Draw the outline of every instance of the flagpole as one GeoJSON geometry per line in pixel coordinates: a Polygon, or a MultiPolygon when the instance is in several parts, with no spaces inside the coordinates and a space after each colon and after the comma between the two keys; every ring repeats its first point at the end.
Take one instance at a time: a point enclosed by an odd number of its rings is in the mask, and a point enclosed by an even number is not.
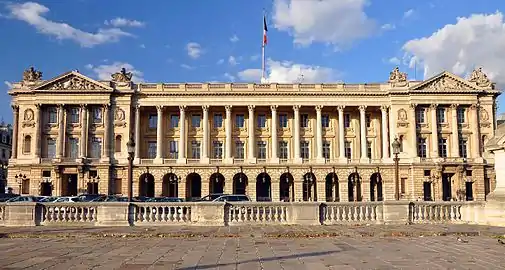
{"type": "Polygon", "coordinates": [[[263,26],[262,49],[262,70],[261,83],[266,83],[265,70],[265,61],[266,63],[265,54],[265,40],[264,42],[265,34],[265,23],[266,13],[264,9],[263,10],[263,15],[262,22],[263,26]]]}

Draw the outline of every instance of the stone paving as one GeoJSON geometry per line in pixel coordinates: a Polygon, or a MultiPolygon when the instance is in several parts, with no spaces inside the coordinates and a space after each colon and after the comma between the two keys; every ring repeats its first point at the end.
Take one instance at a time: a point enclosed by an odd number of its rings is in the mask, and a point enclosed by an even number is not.
{"type": "Polygon", "coordinates": [[[505,233],[505,229],[501,228],[462,225],[456,226],[416,225],[412,226],[359,226],[355,227],[333,226],[304,227],[300,226],[227,227],[188,228],[168,227],[143,228],[134,227],[114,228],[63,228],[47,227],[25,228],[0,228],[4,238],[0,238],[0,269],[205,269],[308,269],[313,270],[328,269],[505,269],[505,245],[496,238],[505,233]],[[67,237],[80,231],[73,239],[67,237]]]}

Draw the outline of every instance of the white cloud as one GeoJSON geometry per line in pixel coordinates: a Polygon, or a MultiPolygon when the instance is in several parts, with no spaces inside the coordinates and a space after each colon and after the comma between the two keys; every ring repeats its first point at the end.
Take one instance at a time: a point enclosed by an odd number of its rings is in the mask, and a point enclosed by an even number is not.
{"type": "Polygon", "coordinates": [[[192,70],[196,68],[195,67],[185,64],[181,64],[180,67],[188,70],[192,70]]]}
{"type": "Polygon", "coordinates": [[[387,62],[395,65],[399,65],[401,62],[401,60],[399,58],[395,57],[391,57],[387,62]]]}
{"type": "Polygon", "coordinates": [[[388,24],[383,24],[381,27],[382,30],[386,31],[391,30],[393,30],[397,27],[393,24],[392,24],[386,23],[388,24]]]}
{"type": "Polygon", "coordinates": [[[131,20],[124,18],[117,17],[117,18],[110,20],[104,22],[105,25],[111,25],[115,27],[141,27],[145,26],[145,23],[140,21],[135,20],[131,20]]]}
{"type": "Polygon", "coordinates": [[[224,73],[224,77],[229,81],[234,82],[235,80],[235,76],[232,75],[228,73],[224,73]]]}
{"type": "Polygon", "coordinates": [[[186,45],[186,49],[189,57],[196,59],[200,57],[204,52],[202,48],[201,49],[201,45],[195,42],[191,42],[186,45]]]}
{"type": "Polygon", "coordinates": [[[233,56],[229,56],[228,61],[229,64],[233,66],[237,65],[238,64],[237,59],[233,56]]]}
{"type": "Polygon", "coordinates": [[[505,84],[505,49],[505,25],[503,14],[497,11],[495,14],[474,14],[468,17],[460,17],[455,24],[448,24],[443,27],[429,36],[411,40],[406,42],[403,47],[411,67],[417,61],[418,66],[423,66],[425,78],[429,77],[442,71],[447,70],[462,76],[466,76],[476,67],[482,66],[484,70],[492,80],[501,84],[505,84]]]}
{"type": "Polygon", "coordinates": [[[220,65],[224,63],[224,59],[220,59],[215,63],[219,65],[220,65]]]}
{"type": "Polygon", "coordinates": [[[414,9],[411,9],[407,10],[405,13],[404,11],[403,18],[407,18],[411,17],[414,13],[415,12],[414,9]]]}
{"type": "Polygon", "coordinates": [[[5,85],[9,88],[13,88],[12,82],[11,84],[9,81],[4,81],[5,85]]]}
{"type": "Polygon", "coordinates": [[[137,83],[145,81],[143,77],[143,72],[135,69],[133,65],[123,62],[115,62],[109,65],[101,65],[95,66],[91,64],[87,64],[84,68],[91,70],[99,80],[111,80],[111,75],[119,71],[123,68],[125,68],[127,72],[131,72],[133,74],[132,81],[137,83]]]}
{"type": "Polygon", "coordinates": [[[56,37],[57,39],[62,40],[68,39],[76,42],[83,47],[91,47],[106,43],[117,42],[123,37],[133,36],[133,35],[118,28],[97,29],[99,30],[95,33],[90,33],[77,29],[66,23],[62,23],[49,20],[43,16],[50,11],[48,7],[32,2],[27,2],[22,4],[11,4],[6,7],[10,10],[10,18],[17,19],[26,22],[36,28],[40,33],[56,37]]]}
{"type": "Polygon", "coordinates": [[[250,58],[251,61],[255,61],[259,59],[260,57],[260,55],[258,54],[254,54],[256,55],[252,55],[250,58]]]}
{"type": "Polygon", "coordinates": [[[308,45],[314,42],[319,42],[331,44],[341,47],[349,45],[353,41],[366,37],[372,33],[375,26],[374,22],[368,18],[364,10],[367,0],[338,0],[322,1],[274,0],[274,13],[273,17],[275,26],[278,30],[289,32],[294,38],[294,43],[302,45],[308,45]]]}
{"type": "Polygon", "coordinates": [[[239,41],[239,39],[237,35],[235,33],[230,39],[231,42],[234,43],[239,41]]]}
{"type": "Polygon", "coordinates": [[[140,44],[139,47],[143,49],[147,48],[146,47],[145,44],[140,44]]]}
{"type": "MultiPolygon", "coordinates": [[[[333,81],[334,82],[339,73],[330,68],[318,66],[314,66],[294,63],[287,61],[280,62],[268,59],[266,64],[267,66],[267,81],[274,83],[291,83],[303,81],[304,83],[315,82],[319,83],[333,81]]],[[[237,74],[240,79],[244,81],[259,81],[261,77],[261,69],[247,69],[242,71],[237,74]]]]}

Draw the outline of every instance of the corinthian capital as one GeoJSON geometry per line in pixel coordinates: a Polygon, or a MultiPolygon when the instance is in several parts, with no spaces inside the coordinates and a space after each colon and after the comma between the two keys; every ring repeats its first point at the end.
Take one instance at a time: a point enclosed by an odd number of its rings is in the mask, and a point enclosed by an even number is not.
{"type": "Polygon", "coordinates": [[[382,110],[380,111],[384,111],[387,112],[389,108],[389,106],[387,105],[381,105],[380,109],[382,110]]]}
{"type": "Polygon", "coordinates": [[[302,105],[294,105],[293,108],[294,111],[299,111],[299,110],[301,106],[302,105]]]}
{"type": "Polygon", "coordinates": [[[162,105],[156,105],[156,108],[158,112],[162,111],[164,106],[162,105]]]}
{"type": "Polygon", "coordinates": [[[255,105],[248,105],[248,110],[250,111],[254,111],[255,107],[255,105]]]}
{"type": "Polygon", "coordinates": [[[337,108],[338,111],[343,111],[345,109],[345,105],[338,105],[337,108]]]}
{"type": "Polygon", "coordinates": [[[272,112],[275,112],[277,110],[278,106],[279,105],[271,105],[270,107],[272,112]]]}
{"type": "Polygon", "coordinates": [[[436,110],[438,106],[438,104],[431,104],[430,107],[431,110],[436,110]]]}
{"type": "Polygon", "coordinates": [[[208,112],[209,108],[209,105],[202,105],[202,111],[204,112],[208,112]]]}
{"type": "Polygon", "coordinates": [[[179,105],[179,110],[182,112],[184,112],[186,108],[186,105],[179,105]]]}
{"type": "Polygon", "coordinates": [[[322,110],[324,106],[322,105],[316,105],[315,107],[316,111],[321,111],[322,110]]]}
{"type": "Polygon", "coordinates": [[[232,105],[227,105],[226,104],[225,109],[227,112],[231,112],[232,108],[232,105]]]}
{"type": "Polygon", "coordinates": [[[358,107],[360,112],[362,112],[366,111],[367,106],[366,105],[362,105],[358,107]]]}

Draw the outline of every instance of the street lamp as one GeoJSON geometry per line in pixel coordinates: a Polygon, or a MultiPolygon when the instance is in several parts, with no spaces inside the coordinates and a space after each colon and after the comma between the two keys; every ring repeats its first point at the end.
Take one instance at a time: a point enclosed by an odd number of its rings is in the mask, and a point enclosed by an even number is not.
{"type": "MultiPolygon", "coordinates": [[[[88,183],[92,184],[91,185],[91,194],[95,194],[95,189],[94,191],[95,183],[97,183],[97,185],[100,181],[100,177],[97,175],[98,176],[93,176],[93,178],[88,172],[88,183]]],[[[70,177],[69,180],[70,182],[70,177]]],[[[97,192],[98,194],[98,189],[97,192]]]]}
{"type": "Polygon", "coordinates": [[[394,157],[395,169],[395,199],[398,200],[400,199],[399,188],[399,160],[398,156],[400,152],[400,149],[401,145],[397,137],[396,137],[393,142],[392,145],[394,157]]]}
{"type": "Polygon", "coordinates": [[[129,140],[126,145],[127,146],[128,158],[128,201],[130,202],[132,201],[133,185],[133,163],[135,151],[135,142],[134,142],[132,134],[131,134],[129,140]]]}
{"type": "Polygon", "coordinates": [[[18,183],[19,189],[19,193],[21,196],[22,192],[22,186],[23,180],[24,182],[27,178],[25,177],[27,176],[20,173],[19,175],[15,175],[16,182],[18,183]]]}

